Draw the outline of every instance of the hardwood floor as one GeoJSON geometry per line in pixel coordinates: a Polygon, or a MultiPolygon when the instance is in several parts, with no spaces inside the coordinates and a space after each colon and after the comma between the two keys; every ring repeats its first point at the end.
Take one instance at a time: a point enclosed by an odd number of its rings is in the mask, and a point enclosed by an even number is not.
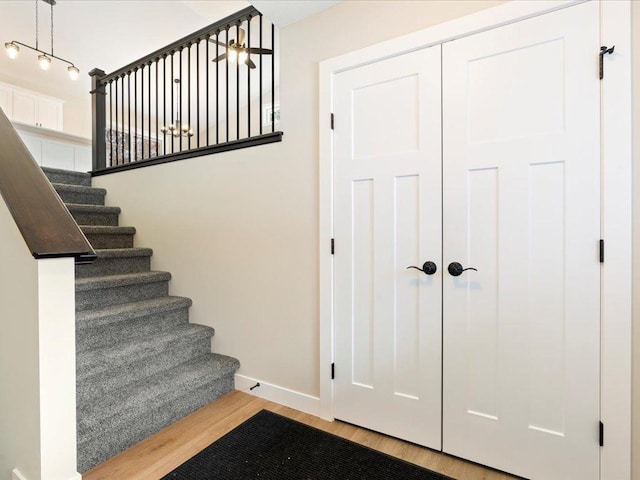
{"type": "Polygon", "coordinates": [[[83,475],[83,480],[158,480],[188,459],[262,409],[266,409],[328,432],[332,433],[459,480],[513,480],[518,478],[431,450],[352,425],[337,421],[331,422],[267,401],[239,391],[235,391],[204,407],[146,440],[100,465],[83,475]]]}

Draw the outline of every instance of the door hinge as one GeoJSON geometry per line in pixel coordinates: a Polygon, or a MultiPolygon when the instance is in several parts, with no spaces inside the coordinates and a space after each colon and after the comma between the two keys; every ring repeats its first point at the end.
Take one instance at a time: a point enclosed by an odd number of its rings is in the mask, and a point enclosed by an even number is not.
{"type": "Polygon", "coordinates": [[[604,445],[604,425],[602,421],[600,421],[599,424],[599,443],[600,447],[603,447],[604,445]]]}
{"type": "Polygon", "coordinates": [[[332,363],[331,366],[331,378],[332,380],[335,379],[335,363],[332,363]]]}
{"type": "Polygon", "coordinates": [[[599,76],[600,80],[602,80],[604,76],[604,62],[603,58],[605,54],[612,54],[614,53],[615,45],[610,48],[606,46],[601,46],[599,54],[599,76]]]}
{"type": "Polygon", "coordinates": [[[333,131],[334,129],[334,115],[332,112],[330,115],[330,126],[333,131]]]}
{"type": "Polygon", "coordinates": [[[604,248],[605,248],[603,239],[600,239],[599,244],[599,259],[600,263],[604,263],[604,248]]]}
{"type": "Polygon", "coordinates": [[[331,240],[331,254],[334,255],[335,251],[335,242],[333,238],[331,240]]]}

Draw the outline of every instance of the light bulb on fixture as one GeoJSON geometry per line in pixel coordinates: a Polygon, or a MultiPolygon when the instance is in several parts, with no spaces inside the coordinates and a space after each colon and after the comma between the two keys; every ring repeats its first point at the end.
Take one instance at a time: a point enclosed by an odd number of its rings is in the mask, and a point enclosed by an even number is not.
{"type": "Polygon", "coordinates": [[[73,66],[69,66],[67,69],[70,77],[72,80],[77,80],[79,77],[79,70],[77,67],[73,66]]]}
{"type": "Polygon", "coordinates": [[[238,56],[239,62],[242,63],[246,63],[248,56],[247,52],[243,51],[241,51],[238,56]]]}
{"type": "Polygon", "coordinates": [[[15,44],[12,42],[6,42],[5,44],[5,48],[7,52],[7,54],[11,59],[15,59],[18,55],[19,51],[19,47],[15,44]]]}
{"type": "Polygon", "coordinates": [[[51,64],[51,58],[44,54],[42,54],[38,56],[38,62],[40,66],[41,69],[45,71],[48,70],[51,64]]]}

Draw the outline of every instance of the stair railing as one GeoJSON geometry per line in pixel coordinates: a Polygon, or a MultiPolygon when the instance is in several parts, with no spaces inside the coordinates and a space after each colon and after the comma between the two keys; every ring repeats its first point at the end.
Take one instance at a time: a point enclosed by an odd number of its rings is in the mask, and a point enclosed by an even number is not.
{"type": "Polygon", "coordinates": [[[0,183],[0,192],[26,244],[34,258],[39,259],[67,257],[74,257],[77,263],[89,263],[96,259],[96,254],[64,204],[23,142],[4,112],[0,109],[0,183]]]}
{"type": "Polygon", "coordinates": [[[92,97],[93,175],[97,175],[279,141],[283,133],[275,130],[278,117],[276,70],[276,27],[253,7],[247,7],[109,74],[99,69],[92,70],[92,97]]]}

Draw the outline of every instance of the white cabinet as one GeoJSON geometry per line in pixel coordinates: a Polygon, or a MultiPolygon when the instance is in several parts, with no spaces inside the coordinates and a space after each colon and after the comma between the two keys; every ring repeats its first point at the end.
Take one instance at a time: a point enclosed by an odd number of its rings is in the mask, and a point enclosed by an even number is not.
{"type": "Polygon", "coordinates": [[[38,111],[38,100],[36,95],[20,91],[13,91],[13,110],[12,121],[23,123],[23,124],[39,126],[37,111],[38,111]]]}
{"type": "Polygon", "coordinates": [[[28,149],[38,164],[42,166],[84,172],[90,171],[92,167],[92,157],[91,140],[51,130],[47,130],[24,124],[15,124],[16,129],[28,149]]]}
{"type": "Polygon", "coordinates": [[[61,131],[63,128],[63,101],[55,98],[45,96],[26,90],[21,89],[7,85],[0,84],[0,105],[11,121],[28,125],[61,131]]]}
{"type": "Polygon", "coordinates": [[[45,128],[56,130],[62,130],[62,102],[56,100],[43,97],[38,98],[38,114],[39,126],[45,128]]]}
{"type": "Polygon", "coordinates": [[[12,90],[4,85],[0,85],[0,107],[4,112],[7,117],[11,119],[13,115],[12,104],[12,90]]]}

